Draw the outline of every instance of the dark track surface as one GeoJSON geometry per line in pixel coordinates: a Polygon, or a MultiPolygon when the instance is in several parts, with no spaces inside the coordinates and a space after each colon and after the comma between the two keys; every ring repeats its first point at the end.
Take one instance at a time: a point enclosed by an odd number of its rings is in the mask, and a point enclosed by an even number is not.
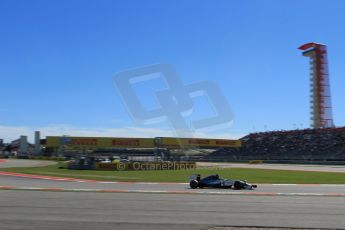
{"type": "Polygon", "coordinates": [[[78,229],[83,230],[106,229],[153,229],[206,229],[216,226],[269,226],[282,227],[345,228],[344,215],[345,217],[344,198],[328,197],[261,197],[218,195],[183,195],[161,194],[99,193],[65,192],[15,191],[9,191],[1,190],[0,195],[0,216],[1,230],[6,229],[78,229]]]}
{"type": "Polygon", "coordinates": [[[19,159],[1,159],[0,164],[0,169],[2,168],[21,167],[36,167],[52,165],[57,163],[58,162],[51,161],[37,160],[19,159]]]}
{"type": "MultiPolygon", "coordinates": [[[[238,192],[230,189],[199,189],[195,190],[189,189],[188,184],[174,184],[142,183],[122,183],[112,184],[108,183],[82,182],[56,181],[40,179],[36,179],[7,176],[0,176],[0,186],[32,187],[47,188],[81,189],[108,189],[131,190],[158,191],[193,191],[214,192],[216,191],[230,193],[238,192]]],[[[323,193],[328,193],[345,194],[345,185],[276,185],[262,184],[264,185],[259,185],[258,189],[244,192],[253,193],[261,192],[266,193],[312,193],[316,194],[323,193]]]]}
{"type": "MultiPolygon", "coordinates": [[[[0,190],[0,230],[15,229],[55,230],[76,229],[80,230],[115,229],[174,230],[200,229],[205,230],[217,226],[257,226],[303,228],[322,228],[345,229],[345,197],[314,196],[310,195],[302,196],[294,195],[294,193],[306,193],[315,194],[330,193],[345,194],[345,185],[260,185],[257,190],[248,192],[257,193],[292,193],[288,196],[262,195],[249,194],[245,195],[234,195],[234,190],[223,190],[201,189],[206,192],[224,191],[233,195],[220,195],[155,194],[139,193],[111,193],[89,192],[64,192],[0,190]]],[[[162,191],[191,191],[186,184],[117,183],[113,184],[107,183],[57,181],[8,176],[0,176],[0,186],[55,188],[78,189],[108,189],[162,191]]]]}

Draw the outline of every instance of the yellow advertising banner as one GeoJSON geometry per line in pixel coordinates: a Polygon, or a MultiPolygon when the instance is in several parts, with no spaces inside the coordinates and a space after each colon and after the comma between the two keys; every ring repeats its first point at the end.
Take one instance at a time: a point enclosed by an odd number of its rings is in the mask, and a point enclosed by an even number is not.
{"type": "Polygon", "coordinates": [[[170,137],[154,138],[122,138],[100,137],[88,137],[52,136],[48,136],[46,147],[57,148],[63,146],[66,148],[71,149],[79,150],[80,149],[88,149],[111,148],[156,148],[154,147],[162,148],[175,149],[196,147],[197,148],[210,148],[233,147],[241,147],[241,140],[217,139],[188,138],[174,138],[170,137]]]}
{"type": "Polygon", "coordinates": [[[207,148],[207,147],[211,148],[228,147],[241,147],[241,140],[218,139],[212,139],[192,138],[176,138],[164,137],[162,138],[161,139],[161,146],[164,148],[181,148],[196,147],[200,147],[207,148]]]}
{"type": "Polygon", "coordinates": [[[78,149],[82,149],[86,148],[86,149],[109,148],[154,148],[154,138],[121,138],[99,137],[74,137],[64,136],[60,137],[56,136],[47,136],[47,147],[51,147],[56,148],[60,146],[64,146],[67,148],[78,149]]]}

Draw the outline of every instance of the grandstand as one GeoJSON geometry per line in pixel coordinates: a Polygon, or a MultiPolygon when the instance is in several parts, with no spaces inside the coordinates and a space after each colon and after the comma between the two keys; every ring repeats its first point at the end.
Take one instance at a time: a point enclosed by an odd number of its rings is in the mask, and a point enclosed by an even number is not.
{"type": "Polygon", "coordinates": [[[325,161],[329,162],[333,161],[338,162],[345,162],[345,127],[340,128],[307,129],[302,130],[284,131],[278,131],[255,133],[250,134],[242,138],[242,148],[220,149],[204,157],[204,160],[221,161],[237,161],[260,160],[271,162],[319,162],[325,161]]]}

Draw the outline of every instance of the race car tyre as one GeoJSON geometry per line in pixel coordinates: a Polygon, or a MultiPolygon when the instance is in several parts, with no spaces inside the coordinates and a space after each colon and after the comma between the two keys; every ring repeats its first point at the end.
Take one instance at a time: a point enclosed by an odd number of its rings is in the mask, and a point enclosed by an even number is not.
{"type": "Polygon", "coordinates": [[[197,180],[193,180],[191,181],[190,182],[190,188],[195,189],[198,187],[198,181],[197,180]]]}
{"type": "Polygon", "coordinates": [[[234,184],[234,189],[236,190],[240,190],[242,187],[242,183],[239,181],[235,181],[234,184]]]}

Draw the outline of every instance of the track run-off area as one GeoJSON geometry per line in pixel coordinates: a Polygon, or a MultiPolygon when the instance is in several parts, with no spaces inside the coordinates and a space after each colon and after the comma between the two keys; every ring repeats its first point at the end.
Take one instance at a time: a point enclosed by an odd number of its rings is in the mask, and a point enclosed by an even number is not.
{"type": "Polygon", "coordinates": [[[235,195],[258,196],[317,196],[340,197],[345,197],[345,185],[319,184],[259,184],[257,189],[253,190],[212,189],[190,189],[188,183],[159,183],[137,182],[117,182],[107,181],[85,180],[74,178],[68,178],[36,175],[5,172],[0,172],[0,189],[13,190],[29,190],[52,191],[90,192],[115,193],[154,193],[177,194],[194,194],[217,195],[235,195]]]}
{"type": "MultiPolygon", "coordinates": [[[[2,160],[0,163],[0,189],[15,190],[41,190],[87,192],[130,193],[159,193],[182,194],[204,194],[217,195],[221,194],[226,195],[269,196],[322,196],[345,197],[345,185],[339,184],[259,184],[257,189],[253,190],[212,189],[190,189],[188,183],[180,183],[162,182],[158,183],[138,182],[125,182],[109,181],[89,180],[67,177],[63,177],[9,172],[1,171],[1,168],[12,167],[33,167],[46,166],[55,163],[50,161],[24,160],[2,160]]],[[[338,173],[345,169],[345,167],[337,166],[338,167],[330,166],[318,166],[323,170],[328,169],[331,171],[338,170],[338,173]]],[[[215,164],[220,167],[245,167],[245,164],[215,164]]],[[[318,170],[317,166],[303,166],[308,170],[318,170]]],[[[293,165],[291,166],[285,166],[282,168],[301,168],[301,165],[293,165]]],[[[213,165],[212,163],[203,163],[203,167],[213,165]]],[[[279,167],[279,165],[267,165],[268,168],[279,167]]],[[[249,165],[248,163],[247,167],[257,167],[257,165],[249,165]]],[[[260,167],[264,167],[265,165],[260,165],[260,167]]]]}
{"type": "MultiPolygon", "coordinates": [[[[188,183],[163,183],[127,182],[85,180],[74,178],[34,175],[8,172],[4,172],[0,170],[0,229],[68,229],[77,228],[85,230],[92,229],[206,229],[224,226],[284,227],[293,228],[318,228],[345,229],[345,185],[317,184],[258,184],[258,189],[249,191],[225,189],[190,189],[188,183]]],[[[23,167],[35,166],[45,164],[23,160],[18,162],[23,167]]],[[[0,165],[5,164],[16,165],[10,167],[19,167],[12,161],[2,161],[0,165]]]]}

